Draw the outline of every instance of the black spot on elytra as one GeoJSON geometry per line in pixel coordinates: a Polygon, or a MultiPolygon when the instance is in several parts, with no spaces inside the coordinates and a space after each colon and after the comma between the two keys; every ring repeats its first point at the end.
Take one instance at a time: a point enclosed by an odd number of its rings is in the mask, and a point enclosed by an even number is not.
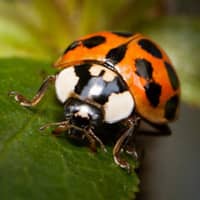
{"type": "Polygon", "coordinates": [[[149,40],[147,39],[142,39],[138,41],[138,43],[141,47],[143,49],[149,53],[153,56],[157,58],[162,58],[162,54],[158,47],[153,43],[149,40]]]}
{"type": "Polygon", "coordinates": [[[165,64],[168,75],[173,89],[175,90],[179,88],[179,81],[175,72],[173,68],[169,63],[165,62],[163,63],[165,64]]]}
{"type": "Polygon", "coordinates": [[[82,41],[83,45],[88,48],[92,48],[97,46],[105,42],[106,40],[106,38],[102,36],[94,36],[87,39],[83,40],[82,41]]]}
{"type": "Polygon", "coordinates": [[[152,79],[152,73],[153,69],[151,63],[149,62],[145,59],[136,59],[135,62],[136,70],[136,74],[148,80],[152,79]]]}
{"type": "Polygon", "coordinates": [[[118,63],[124,58],[127,48],[127,43],[125,44],[123,44],[110,50],[107,54],[106,56],[106,60],[113,64],[114,65],[118,63]]]}
{"type": "Polygon", "coordinates": [[[80,41],[75,41],[71,43],[66,49],[63,54],[65,54],[69,51],[74,49],[78,46],[80,45],[80,41]]]}
{"type": "Polygon", "coordinates": [[[113,34],[123,37],[127,38],[132,36],[133,34],[132,33],[124,32],[114,32],[116,31],[112,32],[113,34]]]}
{"type": "Polygon", "coordinates": [[[179,105],[179,98],[176,94],[175,96],[172,96],[167,102],[165,106],[165,115],[164,113],[165,118],[169,120],[173,120],[175,118],[178,105],[179,105]]]}
{"type": "Polygon", "coordinates": [[[158,84],[154,82],[150,82],[146,84],[144,88],[145,88],[146,95],[152,106],[155,107],[159,104],[159,100],[161,93],[161,86],[158,84]]]}

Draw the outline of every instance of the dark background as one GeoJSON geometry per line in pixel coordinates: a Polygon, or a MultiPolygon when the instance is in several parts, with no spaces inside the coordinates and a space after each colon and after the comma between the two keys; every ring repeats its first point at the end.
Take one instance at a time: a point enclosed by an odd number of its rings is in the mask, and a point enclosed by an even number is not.
{"type": "Polygon", "coordinates": [[[199,188],[200,184],[200,154],[199,156],[200,148],[200,134],[199,130],[200,116],[200,109],[184,104],[182,104],[180,118],[178,121],[170,125],[172,133],[170,136],[144,136],[138,137],[138,142],[143,149],[144,147],[145,154],[142,163],[141,169],[138,171],[141,178],[141,191],[138,195],[138,199],[143,200],[177,200],[200,199],[200,192],[199,188]]]}

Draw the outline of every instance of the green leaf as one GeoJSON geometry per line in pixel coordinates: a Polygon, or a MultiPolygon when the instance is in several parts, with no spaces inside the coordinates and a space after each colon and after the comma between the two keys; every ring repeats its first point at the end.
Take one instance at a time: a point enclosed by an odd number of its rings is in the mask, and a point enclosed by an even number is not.
{"type": "Polygon", "coordinates": [[[28,109],[20,106],[11,98],[7,95],[9,91],[16,90],[30,98],[35,94],[45,75],[55,73],[48,62],[40,61],[17,59],[12,59],[0,59],[0,78],[0,134],[0,188],[1,200],[20,199],[20,200],[35,199],[55,199],[97,199],[101,200],[108,199],[134,199],[136,190],[138,192],[138,178],[135,173],[129,174],[114,164],[111,151],[113,147],[108,147],[108,153],[105,153],[100,150],[95,154],[90,152],[86,146],[78,146],[69,142],[67,138],[61,137],[57,138],[50,133],[50,129],[41,133],[38,128],[45,123],[62,120],[63,107],[58,102],[55,97],[54,88],[50,89],[42,101],[36,108],[28,109]]]}
{"type": "Polygon", "coordinates": [[[182,96],[185,101],[189,103],[195,104],[200,106],[200,95],[199,91],[200,85],[200,74],[199,59],[200,39],[199,37],[200,33],[200,17],[184,17],[163,17],[158,20],[149,22],[148,24],[144,24],[140,29],[145,35],[149,35],[163,47],[166,51],[174,64],[180,78],[182,91],[182,96]]]}

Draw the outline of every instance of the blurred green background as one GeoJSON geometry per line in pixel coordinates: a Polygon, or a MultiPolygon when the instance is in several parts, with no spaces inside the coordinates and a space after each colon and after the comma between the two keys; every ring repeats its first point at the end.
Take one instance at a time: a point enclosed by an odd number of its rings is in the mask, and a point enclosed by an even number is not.
{"type": "Polygon", "coordinates": [[[92,32],[104,30],[134,32],[140,32],[151,37],[161,45],[167,52],[171,58],[180,76],[182,85],[182,94],[183,100],[196,105],[200,105],[200,93],[198,92],[200,84],[200,69],[198,60],[200,47],[200,19],[199,15],[200,11],[199,0],[108,0],[104,1],[100,0],[45,0],[41,1],[37,0],[0,0],[0,57],[31,57],[37,59],[48,60],[52,62],[56,59],[65,48],[70,43],[78,37],[92,32]]]}

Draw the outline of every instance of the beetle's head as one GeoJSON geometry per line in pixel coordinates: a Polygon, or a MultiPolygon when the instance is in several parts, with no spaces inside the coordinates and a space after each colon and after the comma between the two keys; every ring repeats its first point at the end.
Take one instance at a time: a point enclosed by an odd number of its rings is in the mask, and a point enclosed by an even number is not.
{"type": "Polygon", "coordinates": [[[64,106],[64,113],[66,120],[69,120],[70,124],[80,128],[92,127],[96,127],[103,123],[103,112],[101,108],[93,104],[87,102],[78,98],[72,97],[66,101],[66,102],[64,106]]]}

